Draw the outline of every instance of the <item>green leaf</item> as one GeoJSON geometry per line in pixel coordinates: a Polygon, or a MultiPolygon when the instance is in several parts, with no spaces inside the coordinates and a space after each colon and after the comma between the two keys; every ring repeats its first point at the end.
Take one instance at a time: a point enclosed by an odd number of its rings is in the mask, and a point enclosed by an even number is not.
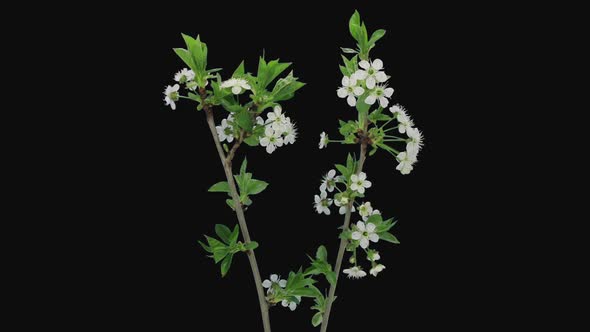
{"type": "Polygon", "coordinates": [[[266,189],[268,185],[268,183],[264,181],[253,179],[249,181],[246,191],[248,195],[254,195],[258,194],[266,189]]]}
{"type": "Polygon", "coordinates": [[[292,294],[296,296],[309,297],[315,297],[316,293],[313,289],[307,288],[300,288],[292,290],[292,294]]]}
{"type": "Polygon", "coordinates": [[[231,233],[229,237],[229,241],[230,245],[232,245],[236,243],[239,236],[239,225],[236,225],[231,233]]]}
{"type": "Polygon", "coordinates": [[[386,30],[382,29],[380,29],[375,31],[374,31],[369,40],[369,47],[373,46],[374,44],[386,34],[386,30]]]}
{"type": "Polygon", "coordinates": [[[294,92],[303,87],[306,84],[298,81],[297,82],[297,78],[293,76],[292,70],[285,78],[282,78],[277,81],[272,91],[271,95],[274,102],[277,102],[290,99],[294,97],[294,92]]]}
{"type": "Polygon", "coordinates": [[[349,76],[353,73],[350,73],[346,67],[341,65],[339,67],[343,76],[349,76]]]}
{"type": "Polygon", "coordinates": [[[229,250],[227,247],[223,247],[223,248],[214,249],[214,251],[213,255],[215,263],[219,263],[221,261],[229,254],[229,250]]]}
{"type": "Polygon", "coordinates": [[[347,168],[342,165],[338,164],[335,165],[335,166],[342,175],[347,178],[349,177],[349,173],[347,168]]]}
{"type": "Polygon", "coordinates": [[[332,286],[336,285],[337,280],[336,279],[336,273],[334,271],[330,271],[325,274],[327,280],[332,286]]]}
{"type": "Polygon", "coordinates": [[[355,40],[359,41],[359,33],[361,22],[360,15],[359,13],[356,9],[354,13],[351,17],[349,21],[349,30],[352,36],[355,40]]]}
{"type": "Polygon", "coordinates": [[[232,207],[232,210],[235,210],[234,202],[233,199],[228,199],[227,198],[226,203],[231,209],[232,207]]]}
{"type": "Polygon", "coordinates": [[[231,230],[226,226],[222,224],[216,224],[215,227],[215,231],[216,233],[222,241],[229,245],[230,243],[231,230]]]}
{"type": "Polygon", "coordinates": [[[391,243],[398,244],[400,243],[396,237],[392,234],[388,232],[378,233],[380,239],[391,243]]]}
{"type": "Polygon", "coordinates": [[[371,215],[367,220],[366,223],[372,223],[376,226],[377,226],[383,222],[382,217],[382,216],[378,214],[373,214],[375,215],[371,215]]]}
{"type": "Polygon", "coordinates": [[[203,248],[203,249],[209,253],[213,253],[214,251],[208,246],[203,243],[204,242],[199,241],[198,242],[203,248]]]}
{"type": "Polygon", "coordinates": [[[322,246],[318,247],[316,254],[316,258],[322,261],[327,261],[327,250],[325,246],[321,245],[322,246]]]}
{"type": "Polygon", "coordinates": [[[258,248],[259,244],[255,241],[252,241],[244,245],[245,249],[248,250],[253,250],[257,248],[258,248]]]}
{"type": "Polygon", "coordinates": [[[196,67],[193,61],[191,54],[188,50],[181,48],[173,48],[174,52],[179,56],[186,65],[194,71],[195,69],[196,71],[196,67]]]}
{"type": "Polygon", "coordinates": [[[314,327],[318,327],[321,323],[322,325],[323,317],[323,316],[321,312],[317,312],[312,318],[312,324],[314,327]]]}
{"type": "Polygon", "coordinates": [[[247,160],[246,156],[243,160],[243,161],[240,167],[240,175],[245,175],[247,168],[247,160]]]}
{"type": "Polygon", "coordinates": [[[236,69],[232,75],[232,77],[239,77],[243,76],[245,72],[244,65],[244,61],[242,61],[238,67],[236,69]]]}
{"type": "Polygon", "coordinates": [[[215,184],[208,189],[209,192],[225,192],[229,193],[230,191],[228,183],[229,182],[223,181],[215,184]]]}
{"type": "Polygon", "coordinates": [[[341,47],[342,52],[348,54],[357,54],[358,52],[358,51],[353,49],[347,48],[343,48],[341,47]]]}
{"type": "Polygon", "coordinates": [[[243,129],[248,132],[251,131],[254,124],[252,120],[252,118],[250,114],[245,107],[242,110],[237,113],[236,117],[236,121],[239,127],[243,129]]]}
{"type": "Polygon", "coordinates": [[[225,277],[227,274],[231,266],[233,258],[233,254],[230,254],[222,261],[221,266],[221,271],[222,277],[225,277]]]}
{"type": "Polygon", "coordinates": [[[245,143],[250,146],[258,146],[259,144],[259,135],[255,134],[252,135],[247,137],[244,140],[245,143]]]}

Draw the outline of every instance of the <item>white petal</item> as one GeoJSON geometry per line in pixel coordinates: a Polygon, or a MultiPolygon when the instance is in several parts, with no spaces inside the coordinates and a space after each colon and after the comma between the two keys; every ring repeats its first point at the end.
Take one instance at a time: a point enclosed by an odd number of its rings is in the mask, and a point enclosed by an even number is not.
{"type": "Polygon", "coordinates": [[[363,238],[360,240],[360,244],[361,248],[365,249],[368,248],[369,244],[369,240],[367,238],[363,238]]]}
{"type": "Polygon", "coordinates": [[[264,147],[268,145],[270,142],[269,138],[268,137],[264,137],[260,139],[260,145],[264,147]]]}
{"type": "Polygon", "coordinates": [[[394,92],[394,89],[392,88],[387,88],[385,89],[384,90],[384,95],[389,98],[390,97],[391,97],[394,92]]]}
{"type": "Polygon", "coordinates": [[[383,108],[387,107],[389,102],[388,99],[382,96],[383,97],[379,97],[381,107],[383,108]]]}
{"type": "Polygon", "coordinates": [[[273,274],[270,276],[270,280],[273,282],[277,282],[278,280],[278,276],[277,274],[273,274]]]}
{"type": "Polygon", "coordinates": [[[266,148],[266,152],[270,154],[271,154],[275,151],[276,147],[274,144],[269,144],[266,148]]]}
{"type": "Polygon", "coordinates": [[[361,270],[361,271],[358,272],[358,277],[361,278],[366,276],[366,272],[361,270]]]}
{"type": "Polygon", "coordinates": [[[354,95],[359,96],[363,94],[364,93],[364,89],[361,87],[355,87],[353,90],[354,95]]]}
{"type": "Polygon", "coordinates": [[[346,213],[346,208],[347,208],[346,206],[342,206],[341,208],[340,206],[339,213],[340,214],[342,215],[346,213]]]}
{"type": "Polygon", "coordinates": [[[377,242],[379,241],[379,237],[378,234],[374,233],[370,233],[372,234],[369,234],[369,240],[373,242],[377,242]]]}
{"type": "Polygon", "coordinates": [[[351,182],[353,182],[353,184],[358,181],[358,176],[356,174],[352,174],[354,175],[351,175],[351,182]]]}
{"type": "Polygon", "coordinates": [[[275,111],[273,112],[278,112],[280,114],[282,112],[282,108],[281,105],[275,105],[273,109],[275,111]]]}
{"type": "Polygon", "coordinates": [[[281,288],[285,288],[287,284],[287,281],[283,279],[279,281],[279,285],[281,288]]]}
{"type": "Polygon", "coordinates": [[[270,280],[266,279],[262,284],[263,287],[266,288],[270,288],[272,284],[272,282],[270,280]]]}
{"type": "Polygon", "coordinates": [[[283,307],[287,307],[289,305],[289,301],[285,300],[282,300],[281,304],[283,307]]]}
{"type": "Polygon", "coordinates": [[[364,181],[367,177],[366,173],[364,172],[360,172],[358,176],[358,180],[364,181]]]}
{"type": "Polygon", "coordinates": [[[321,192],[325,192],[327,188],[327,187],[326,183],[322,183],[320,186],[320,188],[319,188],[321,192]]]}
{"type": "Polygon", "coordinates": [[[364,232],[366,229],[365,223],[361,221],[358,221],[356,225],[359,230],[359,231],[364,232]]]}
{"type": "Polygon", "coordinates": [[[328,178],[332,179],[336,175],[336,171],[333,169],[329,171],[327,175],[328,175],[328,178]]]}
{"type": "Polygon", "coordinates": [[[281,147],[282,146],[284,142],[282,137],[278,137],[277,139],[276,137],[276,141],[275,144],[277,147],[281,147]]]}
{"type": "Polygon", "coordinates": [[[356,182],[354,182],[350,185],[350,189],[354,191],[356,191],[358,188],[358,184],[357,186],[356,182]]]}
{"type": "Polygon", "coordinates": [[[366,181],[363,182],[363,187],[368,188],[370,188],[372,185],[371,181],[366,180],[366,181]]]}
{"type": "Polygon", "coordinates": [[[295,302],[291,302],[289,305],[289,309],[292,311],[294,311],[295,310],[297,306],[295,302]]]}
{"type": "Polygon", "coordinates": [[[368,69],[370,66],[369,62],[365,60],[362,60],[359,64],[360,67],[364,69],[368,69]]]}
{"type": "Polygon", "coordinates": [[[360,232],[353,232],[352,235],[352,239],[354,240],[358,240],[362,237],[360,232]]]}
{"type": "Polygon", "coordinates": [[[341,82],[344,87],[348,87],[350,85],[350,81],[349,77],[345,76],[344,76],[341,81],[341,82]]]}
{"type": "Polygon", "coordinates": [[[348,102],[349,106],[354,107],[356,104],[356,99],[353,95],[349,95],[347,99],[347,104],[348,102]]]}
{"type": "Polygon", "coordinates": [[[343,98],[347,97],[348,93],[348,92],[346,88],[339,88],[337,91],[337,93],[338,97],[343,98]]]}
{"type": "Polygon", "coordinates": [[[361,193],[359,194],[364,194],[365,192],[365,188],[361,186],[357,188],[357,192],[361,193]]]}
{"type": "Polygon", "coordinates": [[[351,273],[351,269],[344,269],[343,272],[344,273],[348,275],[351,273]]]}
{"type": "Polygon", "coordinates": [[[330,215],[331,213],[332,212],[328,209],[330,208],[324,207],[324,212],[326,215],[330,215]]]}
{"type": "Polygon", "coordinates": [[[372,68],[376,69],[377,70],[381,70],[383,68],[383,64],[382,60],[378,59],[375,59],[372,63],[372,68]]]}
{"type": "Polygon", "coordinates": [[[386,74],[383,72],[381,71],[375,74],[375,76],[376,80],[381,83],[385,82],[388,79],[386,74]]]}
{"type": "Polygon", "coordinates": [[[250,90],[251,88],[251,87],[247,82],[243,82],[241,85],[242,88],[246,90],[250,90]]]}
{"type": "Polygon", "coordinates": [[[376,226],[372,223],[367,223],[366,225],[366,229],[368,233],[374,233],[376,226]]]}
{"type": "Polygon", "coordinates": [[[358,70],[352,75],[358,80],[362,80],[366,78],[367,76],[367,72],[363,70],[358,70]]]}
{"type": "Polygon", "coordinates": [[[368,77],[366,80],[366,87],[369,89],[373,89],[375,86],[376,82],[374,77],[368,77]]]}
{"type": "Polygon", "coordinates": [[[369,105],[373,105],[375,103],[376,99],[376,97],[372,95],[370,95],[365,99],[365,103],[369,105]]]}
{"type": "Polygon", "coordinates": [[[228,135],[227,138],[227,142],[230,143],[234,140],[234,139],[233,135],[228,135]]]}
{"type": "Polygon", "coordinates": [[[241,87],[236,85],[237,86],[233,86],[231,90],[233,94],[237,95],[238,93],[239,95],[242,90],[242,88],[241,87]]]}

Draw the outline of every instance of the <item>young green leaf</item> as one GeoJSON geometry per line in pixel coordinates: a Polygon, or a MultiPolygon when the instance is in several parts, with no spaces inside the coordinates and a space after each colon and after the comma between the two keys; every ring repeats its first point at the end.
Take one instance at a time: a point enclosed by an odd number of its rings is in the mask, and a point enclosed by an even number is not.
{"type": "Polygon", "coordinates": [[[351,17],[349,21],[349,29],[350,33],[355,40],[359,41],[359,33],[361,22],[360,15],[359,13],[356,9],[354,13],[351,17]]]}
{"type": "Polygon", "coordinates": [[[231,233],[229,237],[229,241],[230,245],[232,245],[236,244],[237,241],[239,236],[239,225],[236,224],[236,225],[231,233]]]}
{"type": "Polygon", "coordinates": [[[380,239],[391,243],[398,244],[400,243],[396,237],[392,234],[388,232],[378,233],[380,239]]]}
{"type": "Polygon", "coordinates": [[[316,258],[319,260],[323,261],[327,261],[327,250],[325,246],[321,245],[322,246],[318,247],[316,254],[316,258]]]}
{"type": "Polygon", "coordinates": [[[254,124],[252,120],[252,118],[250,114],[246,108],[242,108],[241,110],[236,113],[236,121],[239,127],[243,129],[247,132],[251,131],[254,124]]]}
{"type": "Polygon", "coordinates": [[[174,51],[190,69],[195,70],[196,70],[196,66],[194,62],[193,61],[191,53],[187,50],[182,48],[173,48],[174,51]]]}
{"type": "Polygon", "coordinates": [[[369,40],[369,47],[371,47],[380,39],[385,35],[386,31],[387,30],[381,29],[374,31],[369,40]]]}
{"type": "Polygon", "coordinates": [[[357,54],[358,52],[359,51],[349,48],[343,48],[341,47],[342,52],[348,54],[357,54]]]}
{"type": "Polygon", "coordinates": [[[214,252],[213,251],[213,256],[215,263],[219,263],[221,261],[229,254],[229,249],[226,247],[222,247],[224,248],[213,248],[214,252]]]}
{"type": "Polygon", "coordinates": [[[251,179],[248,184],[246,190],[246,191],[248,195],[254,195],[258,194],[266,189],[268,185],[268,183],[264,181],[253,179],[251,179]]]}
{"type": "Polygon", "coordinates": [[[318,327],[321,323],[322,325],[323,317],[323,316],[321,312],[317,312],[312,318],[312,324],[314,327],[318,327]]]}
{"type": "Polygon", "coordinates": [[[259,244],[255,241],[252,241],[244,245],[245,249],[248,250],[253,250],[257,248],[258,248],[259,244]]]}
{"type": "Polygon", "coordinates": [[[222,262],[221,265],[221,271],[222,277],[225,277],[227,274],[231,266],[233,258],[233,254],[228,254],[222,262]]]}
{"type": "Polygon", "coordinates": [[[246,173],[247,167],[247,158],[244,158],[242,163],[240,167],[240,175],[242,176],[246,173]]]}
{"type": "Polygon", "coordinates": [[[240,77],[244,75],[245,73],[244,65],[244,61],[242,61],[238,67],[236,69],[232,75],[232,77],[240,77]]]}
{"type": "Polygon", "coordinates": [[[210,187],[208,191],[211,192],[230,192],[228,182],[224,181],[220,182],[219,182],[210,187]]]}
{"type": "Polygon", "coordinates": [[[213,253],[214,252],[210,247],[206,245],[202,242],[201,241],[197,241],[203,248],[203,249],[209,253],[213,253]]]}
{"type": "Polygon", "coordinates": [[[231,230],[226,226],[222,224],[216,224],[215,227],[215,231],[216,233],[223,242],[229,245],[231,242],[230,243],[231,230]]]}

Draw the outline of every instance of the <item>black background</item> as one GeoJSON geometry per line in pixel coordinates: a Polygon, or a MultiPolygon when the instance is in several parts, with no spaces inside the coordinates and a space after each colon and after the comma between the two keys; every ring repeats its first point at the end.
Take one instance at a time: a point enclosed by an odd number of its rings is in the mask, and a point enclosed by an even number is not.
{"type": "MultiPolygon", "coordinates": [[[[473,61],[473,56],[481,51],[475,42],[486,37],[483,32],[474,39],[462,35],[479,17],[467,19],[456,14],[454,8],[410,8],[392,5],[390,9],[381,8],[378,2],[318,8],[304,4],[277,2],[271,5],[171,5],[175,10],[141,16],[142,20],[128,26],[124,34],[136,37],[144,52],[129,54],[128,61],[140,56],[148,65],[138,69],[134,80],[142,85],[140,99],[133,109],[138,114],[120,153],[119,181],[114,196],[115,205],[124,207],[126,221],[115,228],[116,237],[129,247],[115,264],[122,271],[116,281],[121,287],[115,306],[120,317],[131,317],[130,326],[142,325],[169,330],[198,330],[213,323],[221,331],[262,330],[254,284],[246,257],[237,255],[227,278],[221,279],[218,267],[195,242],[205,234],[212,234],[216,222],[232,226],[237,222],[234,213],[226,206],[224,194],[207,193],[207,187],[225,178],[202,112],[196,112],[194,103],[180,101],[175,112],[164,106],[162,92],[166,84],[173,84],[173,74],[184,66],[171,49],[184,46],[180,33],[199,35],[209,46],[209,68],[222,67],[224,79],[245,59],[247,71],[256,72],[258,57],[265,50],[267,58],[292,62],[295,75],[308,84],[282,107],[300,129],[298,141],[269,155],[260,147],[241,147],[236,157],[236,169],[246,153],[253,176],[271,183],[267,190],[256,197],[246,215],[251,235],[261,246],[256,251],[263,279],[273,272],[282,275],[307,264],[306,254],[313,254],[320,243],[327,246],[331,262],[335,259],[341,215],[319,216],[311,206],[322,176],[337,163],[343,163],[348,153],[358,153],[357,147],[331,144],[327,150],[317,149],[320,131],[337,138],[338,119],[354,119],[357,113],[335,94],[340,82],[340,47],[355,47],[348,31],[348,19],[356,7],[371,32],[381,27],[388,32],[372,52],[372,57],[382,59],[395,92],[390,102],[404,104],[427,140],[412,174],[403,177],[395,168],[396,162],[382,151],[367,160],[364,168],[373,184],[366,197],[386,216],[400,220],[394,231],[402,245],[377,244],[387,269],[377,278],[369,277],[354,282],[341,277],[330,324],[331,331],[392,327],[409,324],[416,329],[436,321],[442,328],[464,325],[463,315],[480,316],[479,303],[493,286],[476,281],[492,273],[481,266],[478,259],[483,230],[474,225],[488,218],[476,188],[482,186],[486,175],[476,167],[482,160],[470,151],[469,136],[474,124],[481,121],[473,109],[482,112],[482,105],[473,102],[473,74],[484,65],[473,61]]],[[[310,301],[305,301],[294,313],[279,306],[271,309],[271,321],[275,331],[312,331],[310,301]]],[[[227,114],[221,109],[217,109],[217,122],[227,114]]]]}

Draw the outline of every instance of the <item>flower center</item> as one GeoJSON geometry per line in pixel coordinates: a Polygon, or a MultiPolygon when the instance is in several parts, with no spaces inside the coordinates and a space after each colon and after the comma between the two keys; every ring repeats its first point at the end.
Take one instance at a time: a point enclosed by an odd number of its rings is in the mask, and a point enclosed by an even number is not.
{"type": "Polygon", "coordinates": [[[270,136],[269,141],[274,143],[276,140],[276,138],[275,137],[271,137],[270,136]]]}
{"type": "Polygon", "coordinates": [[[365,237],[368,237],[369,233],[366,231],[361,234],[365,237]]]}
{"type": "Polygon", "coordinates": [[[382,93],[384,93],[382,89],[377,89],[375,92],[377,96],[380,96],[384,94],[382,93]]]}
{"type": "Polygon", "coordinates": [[[232,129],[228,127],[227,126],[224,130],[224,132],[226,135],[230,135],[232,133],[232,129]]]}
{"type": "Polygon", "coordinates": [[[357,181],[357,186],[362,186],[363,184],[363,182],[361,181],[357,181]]]}
{"type": "Polygon", "coordinates": [[[172,92],[169,94],[169,98],[173,100],[177,100],[179,95],[178,92],[172,92]]]}
{"type": "Polygon", "coordinates": [[[321,206],[327,207],[328,205],[328,201],[326,200],[322,200],[321,204],[323,205],[321,206]]]}
{"type": "Polygon", "coordinates": [[[376,72],[375,71],[373,68],[369,68],[367,72],[368,72],[368,75],[372,75],[376,72]]]}

